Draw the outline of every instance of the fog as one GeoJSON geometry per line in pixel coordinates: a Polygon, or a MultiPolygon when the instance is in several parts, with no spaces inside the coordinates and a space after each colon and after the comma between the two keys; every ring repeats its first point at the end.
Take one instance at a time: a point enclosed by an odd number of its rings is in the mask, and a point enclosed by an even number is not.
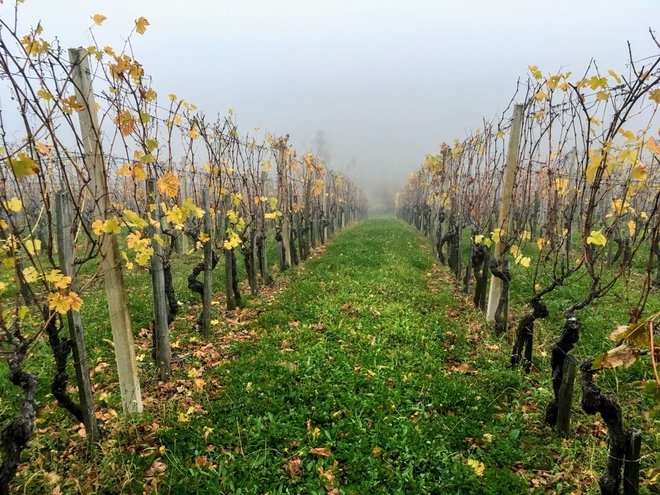
{"type": "MultiPolygon", "coordinates": [[[[182,2],[155,0],[27,0],[19,9],[25,27],[42,19],[46,38],[57,36],[64,47],[92,44],[90,15],[101,13],[109,19],[93,32],[99,45],[121,46],[123,37],[132,29],[134,19],[144,15],[150,22],[146,34],[133,40],[133,51],[161,95],[174,93],[196,104],[210,116],[233,107],[244,130],[260,127],[274,134],[290,134],[293,143],[300,151],[311,148],[322,153],[330,166],[349,175],[378,201],[379,192],[393,193],[422,161],[425,153],[437,151],[440,143],[463,137],[468,130],[480,127],[482,116],[492,117],[508,105],[518,78],[525,75],[528,64],[538,65],[545,72],[563,70],[583,71],[593,56],[601,69],[622,71],[628,58],[628,40],[637,59],[657,52],[647,31],[660,21],[660,0],[613,1],[609,0],[536,2],[527,0],[476,1],[308,0],[255,0],[235,1],[189,0],[182,2]]],[[[0,7],[3,16],[11,13],[10,0],[0,7]]]]}

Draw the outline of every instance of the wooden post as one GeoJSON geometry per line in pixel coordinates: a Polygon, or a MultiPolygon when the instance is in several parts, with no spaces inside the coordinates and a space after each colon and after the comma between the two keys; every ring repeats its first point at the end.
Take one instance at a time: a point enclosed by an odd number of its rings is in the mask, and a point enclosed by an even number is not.
{"type": "MultiPolygon", "coordinates": [[[[114,344],[123,409],[124,413],[142,413],[143,407],[136,362],[130,315],[128,309],[119,248],[116,234],[103,234],[100,245],[101,269],[104,275],[104,283],[114,344]]],[[[111,208],[111,197],[108,190],[104,159],[100,139],[100,134],[87,51],[83,48],[69,49],[69,57],[73,70],[72,75],[77,99],[85,106],[78,114],[85,154],[84,161],[90,180],[88,187],[95,202],[95,218],[104,219],[111,208]]]]}
{"type": "Polygon", "coordinates": [[[562,371],[562,377],[557,402],[557,417],[556,430],[559,437],[566,438],[569,436],[570,428],[570,420],[573,394],[576,371],[577,364],[575,359],[569,353],[564,360],[562,371]]]}
{"type": "MultiPolygon", "coordinates": [[[[188,198],[188,184],[187,179],[188,179],[186,167],[185,168],[185,161],[181,173],[179,196],[179,207],[181,207],[184,200],[188,198]]],[[[188,236],[183,232],[178,235],[176,247],[177,247],[177,254],[188,254],[189,250],[189,243],[188,236]]]]}
{"type": "MultiPolygon", "coordinates": [[[[520,143],[523,104],[515,104],[514,108],[507,153],[507,158],[504,171],[502,196],[497,226],[502,229],[500,242],[496,243],[494,255],[497,260],[501,257],[505,247],[505,238],[508,233],[507,231],[510,227],[511,221],[510,212],[515,181],[518,165],[518,158],[520,143]]],[[[499,301],[502,290],[502,281],[491,275],[491,282],[490,286],[487,310],[487,322],[495,322],[495,314],[499,301]]]]}
{"type": "Polygon", "coordinates": [[[329,209],[328,199],[327,182],[325,178],[323,180],[322,196],[321,200],[322,206],[322,213],[320,217],[320,243],[323,244],[327,243],[328,233],[327,223],[329,219],[329,214],[328,207],[329,209]]]}
{"type": "MultiPolygon", "coordinates": [[[[202,328],[203,335],[208,337],[211,333],[211,313],[212,291],[213,248],[213,239],[209,238],[204,245],[204,268],[203,291],[202,328]]],[[[204,188],[203,193],[203,206],[205,213],[203,221],[204,228],[204,232],[210,237],[212,229],[210,211],[210,196],[208,188],[204,188]]]]}
{"type": "MultiPolygon", "coordinates": [[[[69,330],[74,360],[74,366],[77,380],[79,401],[88,440],[93,443],[99,440],[100,434],[97,421],[94,415],[92,389],[90,378],[81,316],[79,312],[71,310],[67,312],[67,322],[69,330]]],[[[59,191],[56,196],[57,238],[59,262],[61,273],[72,278],[70,290],[77,292],[78,287],[74,264],[74,243],[72,232],[71,207],[68,196],[65,191],[59,191]]]]}
{"type": "MultiPolygon", "coordinates": [[[[225,287],[226,303],[227,310],[232,310],[236,309],[236,304],[233,287],[233,259],[231,250],[223,248],[224,256],[225,287]]],[[[216,211],[216,216],[220,215],[220,231],[218,234],[222,240],[227,238],[227,231],[229,226],[229,222],[226,214],[231,208],[231,201],[229,193],[224,195],[223,202],[223,207],[222,212],[216,211]]]]}
{"type": "Polygon", "coordinates": [[[638,430],[632,430],[627,435],[624,470],[623,491],[624,495],[637,495],[639,491],[640,459],[641,449],[641,439],[642,433],[638,430]]]}
{"type": "Polygon", "coordinates": [[[168,313],[166,302],[167,298],[165,287],[165,281],[163,261],[164,251],[160,243],[156,240],[155,236],[162,236],[162,215],[159,196],[154,179],[150,178],[146,182],[148,201],[154,205],[153,214],[158,226],[152,224],[150,228],[152,239],[152,246],[154,251],[151,261],[152,295],[154,316],[153,341],[155,362],[160,379],[164,381],[169,378],[171,371],[171,351],[169,339],[168,313]]]}
{"type": "Polygon", "coordinates": [[[281,234],[282,238],[282,246],[284,250],[283,269],[289,269],[292,265],[291,242],[291,223],[290,212],[291,212],[289,196],[289,185],[288,181],[290,166],[290,159],[285,141],[280,144],[280,150],[278,162],[278,179],[279,207],[282,214],[281,234]]]}

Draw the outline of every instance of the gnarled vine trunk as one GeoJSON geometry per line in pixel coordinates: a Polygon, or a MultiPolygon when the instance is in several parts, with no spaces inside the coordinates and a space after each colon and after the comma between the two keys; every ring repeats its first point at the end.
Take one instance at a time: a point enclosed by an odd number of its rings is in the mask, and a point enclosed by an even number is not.
{"type": "Polygon", "coordinates": [[[35,375],[22,369],[22,364],[28,349],[28,342],[21,342],[12,355],[7,358],[10,373],[9,378],[12,384],[22,389],[23,395],[18,417],[4,425],[0,431],[0,447],[3,454],[2,465],[0,469],[0,495],[10,495],[10,484],[16,473],[22,452],[34,434],[35,428],[37,379],[35,375]]]}
{"type": "Polygon", "coordinates": [[[558,400],[559,392],[562,380],[564,362],[568,354],[579,340],[579,332],[581,325],[580,321],[572,312],[568,312],[566,317],[560,338],[553,344],[551,351],[551,363],[554,398],[547,406],[545,419],[546,423],[554,426],[557,422],[558,408],[558,400]]]}
{"type": "Polygon", "coordinates": [[[538,295],[531,299],[530,304],[533,308],[531,312],[524,316],[520,321],[517,328],[516,339],[511,356],[511,368],[522,364],[524,370],[527,374],[531,371],[532,359],[533,337],[534,324],[537,319],[546,318],[549,313],[546,305],[538,295]]]}
{"type": "Polygon", "coordinates": [[[584,361],[581,368],[582,407],[585,413],[592,415],[600,413],[608,428],[608,434],[609,454],[606,469],[599,480],[601,495],[618,495],[622,477],[621,471],[625,461],[626,443],[626,433],[623,426],[622,413],[621,408],[615,400],[604,394],[594,382],[593,359],[584,361]]]}

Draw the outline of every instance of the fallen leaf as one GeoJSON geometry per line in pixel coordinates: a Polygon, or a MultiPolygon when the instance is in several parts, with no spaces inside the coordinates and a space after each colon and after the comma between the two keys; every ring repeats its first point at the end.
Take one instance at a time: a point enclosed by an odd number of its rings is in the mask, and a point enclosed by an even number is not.
{"type": "Polygon", "coordinates": [[[287,461],[287,466],[288,472],[291,478],[295,478],[301,475],[301,459],[297,458],[298,459],[291,459],[287,461]]]}
{"type": "Polygon", "coordinates": [[[314,455],[318,455],[323,457],[327,457],[331,456],[331,449],[329,448],[325,447],[323,448],[314,448],[310,449],[309,453],[314,455]]]}

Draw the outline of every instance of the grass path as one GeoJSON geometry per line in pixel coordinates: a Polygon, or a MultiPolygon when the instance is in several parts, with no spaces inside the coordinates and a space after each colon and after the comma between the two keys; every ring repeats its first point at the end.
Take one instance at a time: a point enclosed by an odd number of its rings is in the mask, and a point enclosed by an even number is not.
{"type": "Polygon", "coordinates": [[[525,457],[521,444],[520,418],[502,413],[500,407],[514,391],[518,375],[471,371],[462,361],[471,348],[455,314],[463,302],[455,300],[450,286],[428,290],[434,264],[424,242],[413,230],[393,220],[371,220],[344,233],[330,245],[324,255],[310,261],[295,274],[287,291],[256,309],[265,311],[257,320],[260,339],[237,346],[238,357],[227,366],[214,369],[223,383],[223,394],[205,404],[206,416],[191,420],[187,428],[172,430],[162,435],[170,469],[160,489],[167,493],[325,493],[336,488],[342,493],[524,493],[528,485],[510,468],[525,457]]]}

